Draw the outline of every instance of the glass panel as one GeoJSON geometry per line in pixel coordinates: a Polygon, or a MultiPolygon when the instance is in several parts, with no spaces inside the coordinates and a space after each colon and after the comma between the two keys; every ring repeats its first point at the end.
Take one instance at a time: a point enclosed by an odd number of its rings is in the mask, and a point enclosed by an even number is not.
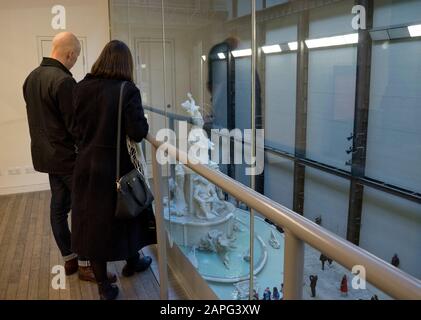
{"type": "MultiPolygon", "coordinates": [[[[180,119],[174,122],[178,147],[190,152],[195,145],[194,137],[190,135],[194,130],[203,129],[211,139],[211,129],[242,129],[240,144],[244,129],[250,128],[251,96],[251,61],[249,51],[251,47],[250,16],[234,25],[229,12],[239,13],[239,7],[234,10],[232,1],[175,2],[171,1],[164,1],[165,43],[170,42],[174,44],[171,50],[167,47],[166,51],[171,53],[175,62],[172,80],[167,81],[167,88],[173,92],[173,102],[167,112],[168,118],[180,119]]],[[[182,165],[176,165],[171,171],[171,178],[168,182],[168,192],[171,196],[166,202],[166,221],[171,241],[178,245],[220,298],[230,299],[247,297],[235,295],[235,284],[247,285],[250,272],[249,263],[243,259],[242,255],[249,250],[250,236],[247,211],[238,208],[241,204],[229,197],[218,192],[214,186],[193,173],[182,165]],[[242,232],[234,232],[237,223],[242,232]]],[[[248,185],[250,178],[244,174],[244,163],[234,164],[235,155],[232,154],[228,161],[220,164],[212,163],[211,167],[219,169],[248,185]]],[[[219,151],[230,151],[230,145],[224,149],[224,145],[220,144],[219,151]]],[[[210,141],[204,139],[202,147],[206,148],[210,145],[210,141]]],[[[263,252],[260,248],[256,259],[262,260],[263,252]]],[[[243,6],[248,1],[241,1],[243,6]]],[[[242,159],[243,153],[237,154],[242,159]]]]}
{"type": "MultiPolygon", "coordinates": [[[[374,10],[366,8],[366,23],[373,40],[372,45],[359,45],[364,39],[353,26],[356,14],[351,13],[356,1],[309,1],[300,8],[291,1],[256,1],[257,15],[256,38],[252,40],[251,1],[164,1],[164,21],[160,0],[120,8],[122,4],[112,6],[113,34],[128,41],[136,54],[137,72],[136,77],[145,103],[158,109],[150,115],[151,132],[155,134],[162,128],[175,128],[177,146],[182,149],[190,146],[186,135],[194,127],[203,127],[209,137],[212,129],[240,129],[242,134],[237,140],[242,142],[245,129],[251,129],[252,111],[251,95],[254,90],[256,97],[256,127],[265,129],[264,172],[255,179],[256,190],[342,237],[352,241],[389,262],[395,253],[400,257],[402,270],[420,278],[421,218],[421,174],[419,169],[421,144],[419,97],[421,37],[410,37],[407,25],[421,23],[420,0],[390,1],[374,1],[374,10]],[[252,88],[251,51],[253,40],[257,46],[256,87],[252,88]],[[188,110],[189,106],[199,106],[200,115],[188,110]],[[398,32],[389,29],[398,25],[402,29],[398,32]],[[372,21],[374,28],[384,29],[374,33],[371,29],[372,21]],[[362,57],[371,55],[371,61],[364,61],[362,57]]],[[[254,224],[256,282],[260,299],[265,288],[280,287],[283,280],[283,231],[256,212],[254,224]],[[260,271],[259,266],[262,242],[266,245],[267,261],[260,271]],[[281,244],[279,250],[270,245],[273,230],[275,239],[281,244]]],[[[250,247],[250,209],[227,194],[224,198],[235,206],[234,220],[244,227],[245,231],[237,233],[235,242],[238,248],[228,254],[235,267],[228,269],[215,254],[196,251],[196,258],[200,256],[198,270],[208,280],[216,270],[224,277],[246,277],[250,270],[242,255],[250,247]]],[[[247,186],[251,186],[251,180],[245,171],[247,167],[244,150],[237,151],[232,140],[228,161],[223,162],[222,146],[217,159],[219,170],[247,186]]],[[[177,180],[187,186],[191,173],[174,165],[163,170],[167,196],[174,192],[177,180]],[[184,182],[180,181],[180,172],[184,172],[184,182]]],[[[170,235],[189,258],[192,254],[192,246],[179,229],[177,213],[167,218],[170,235]]],[[[327,293],[322,298],[338,299],[337,285],[346,271],[339,265],[331,278],[320,276],[327,293]]],[[[234,283],[208,282],[220,298],[237,298],[234,283]]],[[[320,262],[320,253],[306,247],[305,282],[320,262]]],[[[368,299],[378,291],[374,290],[361,294],[350,294],[348,298],[368,299]]],[[[187,209],[189,215],[196,215],[199,211],[191,202],[187,209]]],[[[178,208],[172,197],[167,206],[178,208]]],[[[185,197],[195,195],[192,189],[185,197]]]]}
{"type": "MultiPolygon", "coordinates": [[[[359,245],[390,263],[395,252],[399,256],[401,269],[419,278],[420,255],[421,235],[420,216],[414,212],[421,212],[419,195],[421,186],[420,173],[416,164],[421,162],[419,153],[420,133],[417,123],[419,116],[419,61],[420,37],[410,37],[408,31],[390,32],[390,37],[400,35],[401,39],[372,42],[371,83],[357,93],[358,51],[358,41],[354,40],[342,45],[334,45],[331,38],[314,44],[307,40],[358,33],[352,26],[354,1],[345,0],[325,5],[310,1],[306,10],[292,10],[288,3],[274,3],[266,1],[268,9],[257,14],[257,40],[260,51],[258,59],[258,71],[262,81],[262,106],[264,120],[266,156],[263,189],[265,195],[285,206],[303,213],[306,218],[319,223],[325,228],[344,238],[352,239],[350,233],[355,227],[358,231],[359,245]],[[375,189],[351,185],[350,180],[358,176],[356,162],[361,161],[356,157],[366,148],[365,178],[382,181],[407,190],[413,196],[410,201],[393,194],[391,188],[375,189]],[[368,120],[361,119],[361,114],[355,114],[357,97],[368,93],[370,97],[368,120]],[[358,121],[368,121],[367,146],[354,148],[352,142],[359,143],[366,133],[354,130],[358,121]],[[291,50],[290,44],[300,39],[300,32],[304,37],[304,49],[308,51],[308,64],[305,52],[291,50]],[[306,134],[304,151],[300,139],[302,129],[306,134]],[[360,200],[362,207],[360,211],[354,207],[360,200]],[[362,217],[354,216],[357,211],[362,217]],[[399,58],[405,52],[405,59],[399,58]]],[[[421,23],[420,7],[421,1],[374,1],[374,28],[387,28],[421,23]]],[[[366,23],[370,23],[370,8],[366,8],[366,23]]],[[[327,294],[324,298],[336,298],[327,294]]],[[[359,295],[349,295],[355,298],[359,295]]]]}
{"type": "Polygon", "coordinates": [[[373,23],[375,28],[392,26],[406,24],[421,24],[421,1],[417,0],[406,0],[402,1],[384,0],[374,0],[374,19],[373,23]]]}
{"type": "Polygon", "coordinates": [[[258,67],[260,78],[263,78],[262,83],[262,98],[264,102],[262,109],[264,108],[265,135],[266,145],[285,152],[293,153],[295,149],[295,121],[297,56],[296,52],[286,48],[287,44],[297,41],[297,15],[293,15],[260,23],[257,26],[257,32],[260,36],[257,40],[260,45],[260,56],[258,67]],[[281,43],[285,48],[280,48],[281,43]]]}

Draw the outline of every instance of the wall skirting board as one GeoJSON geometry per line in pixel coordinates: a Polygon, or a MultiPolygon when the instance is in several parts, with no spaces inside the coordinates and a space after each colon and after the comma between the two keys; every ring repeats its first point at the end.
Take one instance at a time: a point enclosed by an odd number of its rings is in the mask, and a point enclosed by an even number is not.
{"type": "Polygon", "coordinates": [[[23,193],[27,193],[50,190],[50,186],[49,183],[40,183],[42,184],[24,185],[20,186],[0,187],[0,196],[3,195],[18,194],[23,193]]]}

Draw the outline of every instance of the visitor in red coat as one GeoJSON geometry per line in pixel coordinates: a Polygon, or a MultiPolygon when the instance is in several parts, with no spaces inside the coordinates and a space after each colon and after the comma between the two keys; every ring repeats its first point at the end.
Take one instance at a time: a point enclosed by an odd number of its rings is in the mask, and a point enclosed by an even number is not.
{"type": "Polygon", "coordinates": [[[348,276],[344,275],[341,282],[340,290],[342,295],[347,296],[348,294],[348,288],[347,277],[348,276]]]}

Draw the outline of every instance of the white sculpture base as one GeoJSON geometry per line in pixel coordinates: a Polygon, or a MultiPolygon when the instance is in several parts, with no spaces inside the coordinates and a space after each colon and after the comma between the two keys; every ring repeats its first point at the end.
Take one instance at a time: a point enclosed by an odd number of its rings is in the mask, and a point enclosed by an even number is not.
{"type": "Polygon", "coordinates": [[[197,247],[199,244],[201,239],[212,230],[217,230],[223,232],[228,237],[232,237],[234,234],[234,216],[235,206],[230,203],[227,203],[230,209],[227,214],[206,220],[197,218],[191,215],[181,216],[176,216],[172,215],[170,216],[167,208],[164,209],[164,213],[166,228],[170,232],[172,241],[178,244],[190,247],[197,247]]]}

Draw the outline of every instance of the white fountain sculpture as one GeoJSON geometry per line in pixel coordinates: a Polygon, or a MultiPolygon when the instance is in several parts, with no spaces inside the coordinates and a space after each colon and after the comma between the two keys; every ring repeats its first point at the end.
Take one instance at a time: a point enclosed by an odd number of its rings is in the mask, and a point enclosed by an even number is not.
{"type": "MultiPolygon", "coordinates": [[[[236,208],[233,204],[224,200],[225,196],[222,191],[206,179],[195,173],[188,168],[178,164],[176,168],[176,174],[175,179],[170,179],[170,201],[164,199],[166,204],[165,213],[165,220],[172,237],[177,244],[190,248],[197,248],[202,251],[216,252],[221,259],[226,268],[230,267],[228,253],[235,239],[234,225],[235,221],[234,213],[236,208]]],[[[193,119],[193,129],[198,129],[193,139],[189,140],[190,146],[194,143],[197,148],[197,137],[200,136],[200,148],[204,148],[204,154],[208,158],[209,150],[214,147],[203,130],[204,121],[200,109],[189,92],[188,100],[182,103],[182,107],[193,119]]],[[[208,167],[219,171],[219,166],[208,159],[208,167]]],[[[195,252],[190,252],[189,256],[194,260],[195,252]]]]}
{"type": "Polygon", "coordinates": [[[244,253],[243,251],[242,257],[244,261],[249,262],[250,262],[251,258],[250,249],[247,249],[244,253]]]}
{"type": "Polygon", "coordinates": [[[203,117],[200,111],[200,107],[196,105],[196,103],[191,93],[186,94],[190,98],[181,104],[182,108],[191,116],[193,124],[192,130],[195,130],[192,136],[189,135],[189,143],[194,144],[198,147],[209,150],[214,150],[214,145],[208,138],[203,130],[204,123],[203,117]]]}
{"type": "Polygon", "coordinates": [[[275,249],[280,249],[281,245],[279,240],[277,238],[273,229],[271,232],[270,241],[269,239],[269,244],[275,249]]]}
{"type": "Polygon", "coordinates": [[[230,260],[229,257],[229,252],[235,248],[234,240],[229,238],[222,232],[218,230],[210,230],[206,236],[201,239],[199,245],[198,249],[204,251],[213,252],[218,254],[222,260],[226,268],[229,269],[230,260]]]}
{"type": "Polygon", "coordinates": [[[195,188],[193,197],[197,205],[197,208],[195,212],[196,217],[200,219],[210,219],[221,216],[224,214],[229,212],[232,208],[230,208],[228,203],[220,199],[218,196],[215,185],[211,184],[208,180],[198,175],[193,178],[195,188]]]}
{"type": "MultiPolygon", "coordinates": [[[[224,193],[222,189],[216,186],[215,187],[216,191],[219,199],[223,201],[225,201],[225,197],[224,193]]],[[[216,163],[210,160],[208,166],[212,169],[219,171],[220,171],[219,165],[216,163]]]]}
{"type": "Polygon", "coordinates": [[[188,255],[188,257],[193,266],[197,269],[199,268],[199,263],[196,254],[196,246],[193,246],[191,250],[188,255]]]}
{"type": "MultiPolygon", "coordinates": [[[[250,280],[245,280],[234,284],[235,289],[234,296],[239,300],[244,299],[248,299],[249,297],[250,284],[250,280]]],[[[254,290],[259,291],[259,283],[256,277],[253,278],[254,288],[254,290]]]]}
{"type": "Polygon", "coordinates": [[[200,112],[200,107],[196,105],[195,101],[191,93],[188,93],[187,96],[188,96],[188,100],[187,100],[180,105],[185,109],[187,113],[189,113],[193,120],[194,125],[199,126],[197,127],[203,128],[204,122],[202,115],[200,112]]]}
{"type": "Polygon", "coordinates": [[[233,226],[233,231],[236,232],[244,232],[244,230],[240,225],[238,222],[235,222],[233,226]]]}
{"type": "Polygon", "coordinates": [[[172,178],[169,179],[169,186],[171,197],[171,201],[168,201],[168,197],[164,197],[164,205],[169,206],[170,214],[179,217],[184,216],[188,214],[188,209],[185,197],[184,187],[185,183],[185,173],[183,165],[177,164],[175,167],[175,180],[172,178]]]}

